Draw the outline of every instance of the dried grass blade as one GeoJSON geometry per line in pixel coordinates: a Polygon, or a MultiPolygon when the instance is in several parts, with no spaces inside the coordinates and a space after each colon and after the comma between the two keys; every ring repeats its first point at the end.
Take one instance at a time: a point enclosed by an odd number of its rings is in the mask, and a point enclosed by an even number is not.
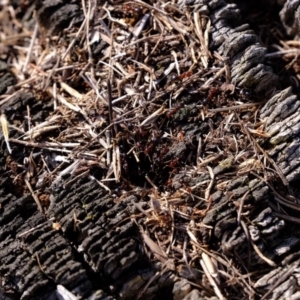
{"type": "Polygon", "coordinates": [[[277,266],[275,262],[274,262],[270,259],[265,256],[260,250],[257,246],[257,244],[256,246],[252,240],[251,239],[251,243],[255,251],[259,257],[269,265],[272,267],[276,267],[277,266]]]}
{"type": "MultiPolygon", "coordinates": [[[[76,112],[80,112],[81,111],[80,107],[74,105],[68,102],[62,95],[58,94],[57,93],[56,97],[62,104],[66,106],[70,109],[76,112]]],[[[53,89],[51,88],[47,88],[47,92],[53,97],[54,97],[53,93],[53,89]]]]}
{"type": "Polygon", "coordinates": [[[208,187],[207,188],[205,192],[205,198],[207,202],[210,196],[211,192],[214,182],[214,175],[213,171],[211,167],[207,166],[207,168],[209,172],[211,179],[211,180],[208,187]]]}
{"type": "Polygon", "coordinates": [[[216,281],[219,285],[220,284],[220,280],[218,271],[210,256],[207,254],[203,252],[201,255],[204,262],[207,268],[207,269],[211,275],[216,281]]]}
{"type": "Polygon", "coordinates": [[[172,26],[166,18],[161,15],[157,13],[154,14],[156,18],[160,21],[167,27],[168,31],[170,31],[174,28],[172,26]]]}
{"type": "Polygon", "coordinates": [[[40,212],[43,213],[43,209],[38,197],[37,197],[32,188],[28,180],[25,178],[24,180],[31,194],[35,201],[40,212]]]}
{"type": "Polygon", "coordinates": [[[107,12],[108,16],[111,21],[120,25],[126,29],[128,28],[128,26],[125,22],[121,21],[120,21],[117,19],[111,16],[110,12],[107,8],[103,7],[101,8],[103,9],[107,12]]]}
{"type": "Polygon", "coordinates": [[[78,300],[76,299],[78,299],[77,296],[76,296],[71,292],[65,288],[65,287],[61,285],[57,285],[57,287],[56,294],[59,299],[78,300]]]}
{"type": "Polygon", "coordinates": [[[209,281],[215,292],[217,297],[221,300],[225,300],[226,299],[222,294],[217,284],[209,270],[209,265],[207,261],[208,255],[204,257],[203,258],[203,253],[202,256],[202,260],[201,258],[200,263],[209,281]]]}
{"type": "Polygon", "coordinates": [[[79,166],[80,164],[80,160],[78,160],[80,159],[76,160],[69,166],[65,169],[59,173],[58,178],[60,178],[65,175],[74,173],[79,166]]]}
{"type": "Polygon", "coordinates": [[[31,39],[27,54],[26,59],[22,70],[25,74],[27,71],[27,69],[31,56],[34,44],[38,31],[39,26],[38,22],[36,22],[33,33],[31,39]]]}
{"type": "Polygon", "coordinates": [[[113,147],[113,154],[112,161],[112,165],[114,176],[116,181],[118,181],[117,176],[117,169],[116,158],[116,154],[115,147],[113,147]]]}
{"type": "Polygon", "coordinates": [[[200,43],[202,52],[201,60],[203,64],[205,69],[208,67],[208,59],[210,55],[209,51],[205,42],[202,30],[201,21],[198,10],[197,12],[194,12],[194,21],[196,30],[195,31],[200,43]]]}
{"type": "Polygon", "coordinates": [[[165,108],[163,107],[161,107],[145,119],[141,124],[141,126],[145,126],[150,124],[150,123],[154,122],[156,118],[160,116],[160,115],[164,113],[165,108]]]}
{"type": "Polygon", "coordinates": [[[90,175],[89,174],[89,178],[92,180],[96,181],[97,183],[111,194],[111,190],[105,185],[95,178],[94,176],[90,175]]]}
{"type": "Polygon", "coordinates": [[[86,24],[87,18],[85,18],[82,23],[74,38],[69,45],[67,49],[63,55],[62,58],[63,61],[71,49],[78,38],[80,34],[84,28],[85,24],[86,24]]]}
{"type": "Polygon", "coordinates": [[[150,14],[148,13],[144,15],[139,25],[135,28],[134,27],[133,33],[135,41],[137,39],[138,39],[145,27],[148,22],[148,21],[150,18],[150,14]]]}
{"type": "Polygon", "coordinates": [[[119,182],[121,174],[120,159],[120,155],[119,146],[115,145],[113,147],[113,158],[112,162],[113,170],[115,178],[116,181],[119,182]]]}
{"type": "Polygon", "coordinates": [[[213,113],[227,111],[238,109],[246,109],[250,107],[257,106],[261,105],[263,103],[261,102],[256,102],[254,103],[246,103],[238,105],[228,106],[230,107],[224,107],[208,109],[208,111],[213,113]]]}
{"type": "Polygon", "coordinates": [[[24,136],[24,140],[30,139],[31,138],[35,138],[46,132],[48,132],[56,129],[62,127],[59,125],[55,125],[51,126],[46,126],[42,128],[35,130],[30,130],[32,131],[31,134],[25,137],[24,136]]]}
{"type": "Polygon", "coordinates": [[[1,114],[1,118],[0,116],[1,121],[1,125],[3,134],[6,144],[8,150],[11,155],[12,151],[10,147],[9,140],[9,133],[8,124],[5,114],[1,114]]]}
{"type": "Polygon", "coordinates": [[[74,89],[67,84],[63,82],[60,82],[61,87],[68,93],[75,98],[78,98],[76,99],[82,100],[84,96],[74,89]]]}
{"type": "Polygon", "coordinates": [[[153,253],[155,257],[159,260],[164,263],[168,260],[168,258],[162,249],[149,237],[146,233],[142,232],[142,236],[146,244],[150,249],[153,253]]]}
{"type": "Polygon", "coordinates": [[[271,137],[268,133],[258,129],[255,130],[255,129],[248,128],[248,131],[254,135],[259,136],[257,137],[269,138],[271,137]]]}
{"type": "Polygon", "coordinates": [[[213,78],[209,78],[202,86],[200,89],[201,90],[203,90],[209,87],[211,83],[215,81],[218,78],[224,73],[226,72],[226,66],[222,68],[216,73],[216,74],[213,78]]]}

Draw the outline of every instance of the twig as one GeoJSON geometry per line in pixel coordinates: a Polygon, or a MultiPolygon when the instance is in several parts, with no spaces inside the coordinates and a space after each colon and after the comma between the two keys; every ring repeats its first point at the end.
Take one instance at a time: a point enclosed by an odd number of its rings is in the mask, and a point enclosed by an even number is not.
{"type": "Polygon", "coordinates": [[[27,54],[22,71],[25,73],[27,72],[27,68],[30,61],[33,48],[35,40],[36,39],[39,27],[38,21],[37,23],[36,21],[33,33],[31,39],[27,54]]]}
{"type": "Polygon", "coordinates": [[[43,209],[41,204],[38,198],[35,194],[28,180],[25,178],[24,180],[28,188],[31,193],[32,196],[35,201],[40,212],[43,213],[43,209]]]}

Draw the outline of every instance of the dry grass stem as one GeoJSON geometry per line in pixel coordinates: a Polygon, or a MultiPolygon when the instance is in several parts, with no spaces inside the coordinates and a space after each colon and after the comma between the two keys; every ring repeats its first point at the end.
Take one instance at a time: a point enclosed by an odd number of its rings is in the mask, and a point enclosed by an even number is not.
{"type": "Polygon", "coordinates": [[[42,213],[43,213],[43,208],[40,202],[38,197],[37,196],[34,192],[28,180],[26,179],[24,179],[25,182],[27,187],[36,203],[39,211],[42,213]]]}
{"type": "Polygon", "coordinates": [[[200,263],[210,283],[213,287],[217,296],[220,300],[224,300],[226,299],[222,294],[215,279],[216,277],[217,279],[217,274],[215,269],[213,265],[209,256],[204,253],[202,253],[202,258],[200,261],[200,263]]]}
{"type": "Polygon", "coordinates": [[[3,134],[6,144],[7,148],[9,152],[9,153],[13,153],[12,152],[9,141],[9,134],[8,123],[5,115],[2,113],[0,117],[0,120],[3,134]]]}

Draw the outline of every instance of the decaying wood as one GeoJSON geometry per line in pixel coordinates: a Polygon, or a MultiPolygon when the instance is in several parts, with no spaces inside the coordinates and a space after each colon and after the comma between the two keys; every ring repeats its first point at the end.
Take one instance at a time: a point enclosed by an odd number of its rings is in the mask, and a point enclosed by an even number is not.
{"type": "MultiPolygon", "coordinates": [[[[174,299],[209,299],[250,298],[275,299],[298,296],[299,239],[289,221],[299,222],[299,202],[294,184],[300,177],[299,144],[299,101],[290,88],[276,91],[277,77],[265,62],[266,50],[248,25],[233,26],[241,14],[237,6],[221,0],[184,1],[147,3],[143,1],[122,1],[113,5],[103,2],[54,0],[23,3],[31,17],[14,14],[18,7],[3,4],[1,25],[0,58],[9,62],[0,64],[1,123],[0,150],[0,274],[4,294],[15,299],[55,299],[59,297],[74,299],[153,299],[172,292],[174,299]],[[8,50],[12,46],[18,55],[16,59],[8,50]]],[[[297,34],[298,1],[287,1],[280,15],[290,34],[297,34]]]]}

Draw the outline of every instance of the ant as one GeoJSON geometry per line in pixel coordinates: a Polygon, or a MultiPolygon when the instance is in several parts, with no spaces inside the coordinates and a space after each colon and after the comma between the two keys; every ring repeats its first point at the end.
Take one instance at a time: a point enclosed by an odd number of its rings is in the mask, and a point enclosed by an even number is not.
{"type": "Polygon", "coordinates": [[[152,151],[154,147],[157,143],[158,142],[160,137],[153,137],[151,141],[147,144],[145,149],[144,150],[144,154],[149,155],[152,151]]]}
{"type": "Polygon", "coordinates": [[[179,79],[182,80],[186,78],[187,78],[191,77],[193,73],[190,71],[186,71],[188,72],[185,72],[178,76],[179,79]]]}
{"type": "Polygon", "coordinates": [[[169,163],[169,167],[173,169],[175,168],[179,161],[179,157],[176,158],[169,163]]]}
{"type": "Polygon", "coordinates": [[[209,91],[207,97],[203,99],[202,103],[203,105],[207,105],[210,100],[212,100],[212,99],[216,94],[218,91],[216,87],[211,87],[209,91]]]}
{"type": "Polygon", "coordinates": [[[212,99],[218,91],[217,88],[213,87],[209,90],[209,92],[207,98],[206,98],[208,101],[212,99]]]}
{"type": "Polygon", "coordinates": [[[153,141],[152,143],[151,141],[149,146],[148,144],[147,147],[143,150],[145,151],[143,151],[145,155],[148,155],[152,152],[154,145],[153,141]]]}
{"type": "Polygon", "coordinates": [[[171,118],[172,116],[178,112],[178,110],[180,110],[183,106],[183,104],[180,104],[174,108],[169,110],[166,114],[167,118],[171,118]]]}
{"type": "Polygon", "coordinates": [[[126,3],[122,5],[122,9],[126,14],[134,16],[139,15],[142,13],[142,9],[139,7],[133,4],[129,4],[127,3],[126,5],[126,3]]]}
{"type": "Polygon", "coordinates": [[[163,158],[169,151],[169,149],[166,145],[164,148],[162,148],[159,154],[159,158],[163,158]]]}
{"type": "Polygon", "coordinates": [[[128,4],[122,4],[122,10],[127,18],[124,19],[126,23],[132,26],[137,22],[137,20],[141,15],[143,11],[140,7],[139,7],[135,5],[126,3],[128,4]]]}

